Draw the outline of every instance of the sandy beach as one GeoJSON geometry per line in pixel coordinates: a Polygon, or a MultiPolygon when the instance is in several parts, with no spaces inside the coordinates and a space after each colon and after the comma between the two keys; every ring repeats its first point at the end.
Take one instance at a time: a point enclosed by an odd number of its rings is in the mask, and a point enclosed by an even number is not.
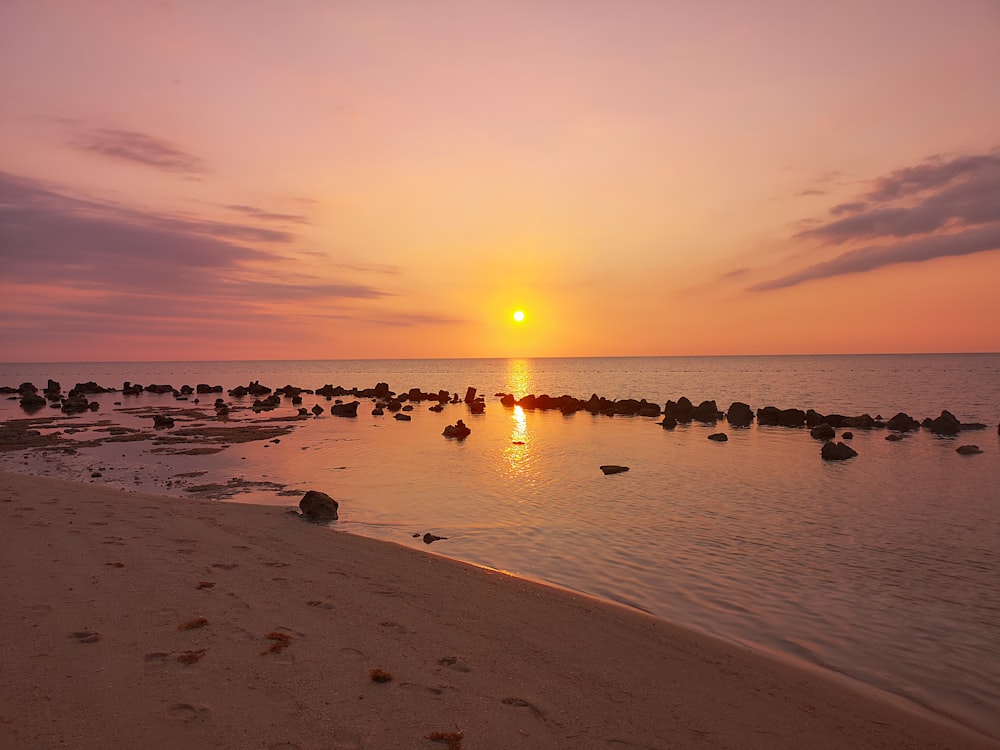
{"type": "Polygon", "coordinates": [[[0,659],[0,748],[423,748],[998,748],[999,742],[868,688],[671,625],[636,611],[381,541],[365,539],[303,522],[283,508],[177,500],[7,473],[0,475],[0,616],[7,642],[0,659]]]}

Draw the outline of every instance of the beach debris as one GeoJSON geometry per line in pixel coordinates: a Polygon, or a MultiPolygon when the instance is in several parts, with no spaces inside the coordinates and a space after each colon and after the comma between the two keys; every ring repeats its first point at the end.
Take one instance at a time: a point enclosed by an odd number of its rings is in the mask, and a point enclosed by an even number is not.
{"type": "Polygon", "coordinates": [[[95,631],[83,630],[85,631],[77,631],[70,634],[69,638],[77,640],[80,643],[93,643],[98,641],[102,638],[99,633],[95,631]]]}
{"type": "Polygon", "coordinates": [[[630,470],[628,466],[612,465],[603,465],[599,467],[602,472],[606,475],[616,474],[626,472],[630,470]]]}
{"type": "Polygon", "coordinates": [[[205,581],[201,581],[197,583],[196,589],[206,589],[213,588],[216,584],[213,582],[205,581]]]}
{"type": "Polygon", "coordinates": [[[423,540],[425,544],[430,544],[436,541],[442,540],[446,540],[447,537],[438,536],[428,532],[423,535],[423,540]]]}
{"type": "Polygon", "coordinates": [[[208,620],[203,617],[198,617],[176,626],[179,631],[187,631],[201,628],[208,625],[208,620]]]}
{"type": "Polygon", "coordinates": [[[977,446],[975,445],[963,445],[956,448],[956,452],[961,455],[974,455],[979,454],[984,452],[977,446]]]}
{"type": "Polygon", "coordinates": [[[854,449],[842,442],[835,443],[831,441],[824,444],[821,450],[821,456],[824,460],[831,461],[839,461],[851,459],[859,454],[854,449]]]}
{"type": "Polygon", "coordinates": [[[723,433],[715,433],[708,435],[708,439],[717,442],[727,442],[728,438],[727,434],[723,433]]]}
{"type": "Polygon", "coordinates": [[[331,522],[338,519],[338,510],[339,504],[331,497],[325,493],[309,489],[298,503],[304,517],[308,520],[319,523],[331,522]]]}
{"type": "Polygon", "coordinates": [[[444,428],[442,435],[445,437],[455,439],[460,441],[463,440],[471,434],[471,429],[466,426],[463,420],[459,419],[455,425],[449,425],[444,428]]]}
{"type": "Polygon", "coordinates": [[[449,750],[461,750],[462,742],[464,735],[460,732],[448,732],[432,731],[426,735],[426,739],[441,743],[444,743],[448,745],[449,750]]]}
{"type": "Polygon", "coordinates": [[[829,424],[824,422],[810,429],[810,436],[815,439],[824,440],[832,440],[836,435],[834,428],[829,424]]]}
{"type": "Polygon", "coordinates": [[[264,636],[273,642],[260,654],[263,656],[272,653],[279,653],[290,645],[291,641],[291,637],[284,633],[277,631],[271,631],[264,636]]]}
{"type": "Polygon", "coordinates": [[[370,670],[370,678],[373,682],[380,683],[385,683],[390,682],[393,678],[392,674],[379,668],[374,668],[370,670]]]}
{"type": "Polygon", "coordinates": [[[177,655],[176,660],[182,664],[189,665],[196,663],[207,654],[205,649],[199,649],[197,650],[193,650],[185,651],[177,655]]]}

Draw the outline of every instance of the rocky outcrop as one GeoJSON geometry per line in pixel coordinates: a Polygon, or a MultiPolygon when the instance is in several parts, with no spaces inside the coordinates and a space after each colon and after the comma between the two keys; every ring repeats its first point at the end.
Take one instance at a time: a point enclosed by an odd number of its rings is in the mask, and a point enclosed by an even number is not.
{"type": "Polygon", "coordinates": [[[709,435],[708,435],[707,439],[712,441],[719,442],[728,442],[728,437],[726,433],[714,433],[709,435]]]}
{"type": "Polygon", "coordinates": [[[220,385],[213,386],[208,384],[197,384],[195,388],[197,394],[202,394],[219,393],[223,392],[223,387],[220,385]]]}
{"type": "Polygon", "coordinates": [[[347,403],[339,403],[335,404],[330,407],[330,413],[334,416],[353,418],[357,417],[357,410],[359,405],[359,401],[352,401],[347,403]]]}
{"type": "Polygon", "coordinates": [[[670,416],[665,416],[663,420],[659,423],[663,429],[667,430],[671,430],[675,429],[677,425],[677,421],[674,417],[670,416]]]}
{"type": "Polygon", "coordinates": [[[338,513],[339,503],[324,492],[309,490],[305,494],[298,504],[304,518],[313,522],[324,523],[330,522],[338,519],[338,513]]]}
{"type": "Polygon", "coordinates": [[[159,429],[171,428],[174,427],[174,419],[165,415],[153,415],[153,427],[159,429]]]}
{"type": "Polygon", "coordinates": [[[727,419],[730,425],[737,427],[746,427],[752,424],[754,417],[751,408],[748,404],[741,402],[733,402],[727,411],[727,419]]]}
{"type": "Polygon", "coordinates": [[[698,406],[693,408],[690,413],[691,419],[704,423],[716,423],[721,416],[715,400],[701,402],[698,406]]]}
{"type": "Polygon", "coordinates": [[[152,384],[145,387],[145,391],[149,393],[160,394],[171,393],[175,390],[170,384],[152,384]]]}
{"type": "Polygon", "coordinates": [[[827,461],[839,461],[851,459],[859,454],[854,449],[842,442],[835,443],[831,441],[824,444],[821,450],[821,458],[827,461]]]}
{"type": "Polygon", "coordinates": [[[393,418],[399,421],[412,421],[411,415],[400,412],[395,414],[393,418]]]}
{"type": "Polygon", "coordinates": [[[896,432],[907,432],[919,430],[920,423],[905,413],[901,412],[891,418],[886,424],[886,429],[896,432]]]}
{"type": "Polygon", "coordinates": [[[47,405],[47,401],[44,397],[40,396],[33,392],[28,392],[21,396],[20,400],[20,404],[23,409],[27,411],[34,411],[43,408],[47,405]]]}
{"type": "Polygon", "coordinates": [[[932,419],[928,418],[923,421],[922,426],[930,431],[934,434],[951,436],[956,435],[961,431],[962,426],[958,419],[949,411],[943,410],[938,418],[932,419]]]}
{"type": "Polygon", "coordinates": [[[469,386],[467,389],[464,400],[465,404],[470,404],[474,402],[476,398],[477,388],[469,386]]]}
{"type": "Polygon", "coordinates": [[[826,441],[834,438],[836,434],[833,427],[826,423],[822,423],[814,427],[810,430],[810,434],[813,438],[826,441]]]}
{"type": "Polygon", "coordinates": [[[455,439],[460,441],[463,440],[471,434],[471,429],[466,426],[462,419],[458,419],[455,425],[447,425],[442,433],[444,437],[455,439]]]}
{"type": "Polygon", "coordinates": [[[802,427],[806,421],[806,412],[800,409],[782,409],[772,406],[768,406],[757,410],[757,420],[759,425],[764,426],[802,427]]]}

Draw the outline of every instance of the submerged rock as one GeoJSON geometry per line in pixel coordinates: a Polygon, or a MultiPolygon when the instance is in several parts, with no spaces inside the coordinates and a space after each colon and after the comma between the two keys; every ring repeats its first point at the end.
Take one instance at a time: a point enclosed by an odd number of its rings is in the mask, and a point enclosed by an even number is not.
{"type": "Polygon", "coordinates": [[[739,427],[745,427],[750,425],[753,421],[754,417],[751,408],[748,404],[741,402],[733,402],[730,406],[727,412],[727,419],[731,425],[739,427]]]}
{"type": "Polygon", "coordinates": [[[327,494],[319,491],[309,490],[298,503],[305,519],[316,522],[326,522],[337,520],[339,504],[327,494]]]}
{"type": "Polygon", "coordinates": [[[728,436],[724,433],[714,433],[709,435],[707,439],[717,442],[728,442],[728,436]]]}
{"type": "Polygon", "coordinates": [[[828,424],[824,422],[812,428],[810,432],[811,437],[822,440],[832,440],[836,434],[834,428],[828,424]]]}
{"type": "Polygon", "coordinates": [[[350,401],[352,402],[335,404],[329,408],[331,415],[350,418],[357,417],[357,410],[359,405],[359,401],[350,401]]]}
{"type": "Polygon", "coordinates": [[[621,473],[629,471],[629,467],[617,465],[603,465],[599,467],[602,472],[606,475],[621,473]]]}
{"type": "Polygon", "coordinates": [[[963,445],[956,448],[956,452],[961,455],[974,455],[979,454],[983,452],[978,446],[974,445],[963,445]]]}

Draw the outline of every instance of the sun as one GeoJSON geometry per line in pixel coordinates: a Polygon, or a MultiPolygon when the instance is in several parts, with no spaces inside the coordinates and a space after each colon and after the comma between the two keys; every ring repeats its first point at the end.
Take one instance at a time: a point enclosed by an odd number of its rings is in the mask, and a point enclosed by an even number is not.
{"type": "Polygon", "coordinates": [[[514,321],[518,323],[522,323],[525,319],[525,314],[522,310],[518,310],[513,313],[513,317],[514,321]]]}

